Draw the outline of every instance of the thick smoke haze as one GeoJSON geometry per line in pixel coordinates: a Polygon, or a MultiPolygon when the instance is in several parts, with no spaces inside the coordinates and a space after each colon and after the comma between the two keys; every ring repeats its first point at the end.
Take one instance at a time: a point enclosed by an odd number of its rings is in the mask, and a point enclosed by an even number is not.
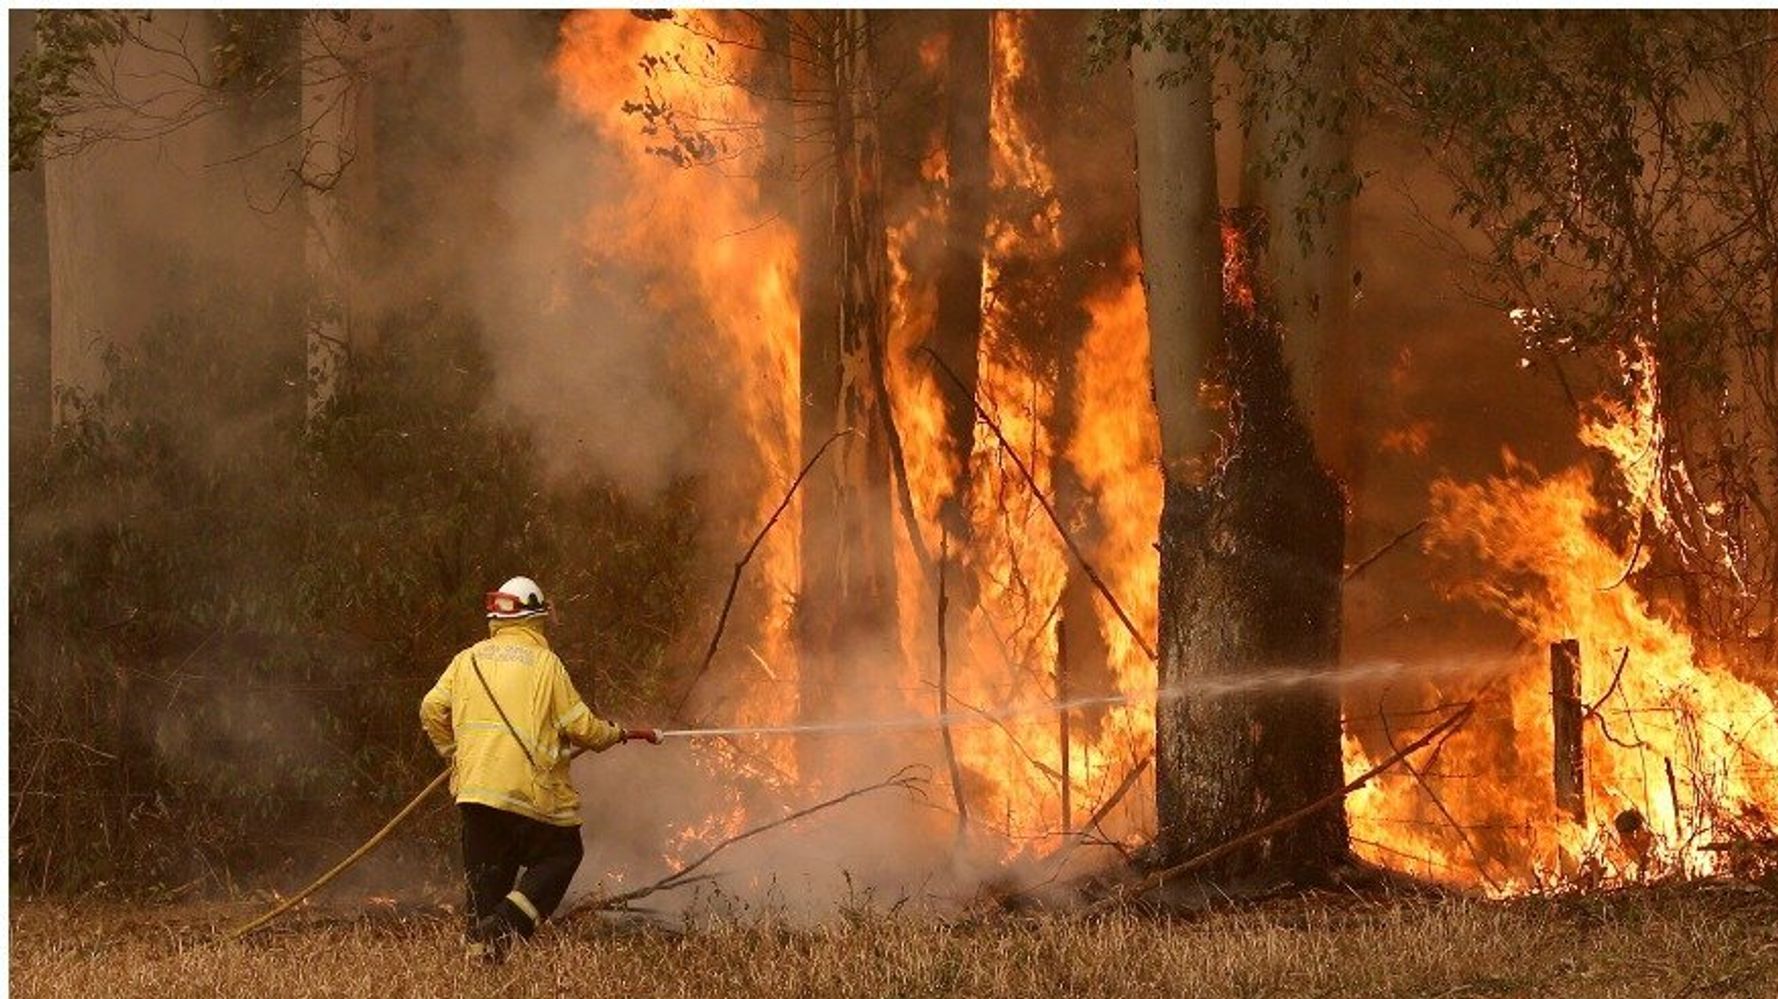
{"type": "MultiPolygon", "coordinates": [[[[786,486],[795,468],[758,468],[728,416],[761,388],[700,360],[715,351],[711,317],[664,304],[652,290],[675,277],[658,262],[617,260],[603,224],[641,204],[617,142],[644,142],[639,131],[619,138],[571,109],[552,70],[560,16],[513,12],[377,12],[387,30],[368,43],[364,136],[340,196],[348,224],[384,220],[353,249],[348,279],[351,338],[368,349],[384,325],[467,317],[490,371],[476,410],[461,417],[531,434],[553,480],[603,482],[645,507],[690,476],[698,479],[709,524],[699,556],[701,601],[712,606],[756,521],[754,495],[786,486]]],[[[242,158],[274,137],[262,119],[228,112],[144,141],[102,144],[12,180],[41,187],[66,309],[54,318],[57,358],[31,361],[68,384],[99,387],[101,346],[131,350],[160,316],[223,311],[236,335],[193,364],[224,368],[275,353],[294,384],[302,375],[304,191],[290,189],[291,143],[242,158]]],[[[1498,310],[1465,296],[1464,250],[1448,241],[1450,192],[1420,149],[1379,124],[1358,136],[1359,171],[1370,179],[1354,206],[1353,355],[1324,362],[1357,384],[1365,406],[1353,434],[1378,443],[1350,483],[1349,561],[1427,517],[1429,486],[1439,478],[1475,479],[1499,471],[1505,441],[1519,457],[1552,471],[1577,461],[1573,408],[1548,370],[1523,366],[1511,329],[1498,310]]],[[[821,785],[830,794],[882,780],[907,766],[934,778],[924,798],[889,788],[734,848],[711,865],[726,898],[805,915],[861,899],[952,908],[990,881],[1048,882],[1057,872],[1044,862],[1003,860],[1007,849],[957,835],[936,734],[804,736],[798,757],[821,762],[821,785]]],[[[587,858],[570,897],[636,888],[703,851],[686,833],[738,832],[813,801],[808,787],[756,790],[720,747],[677,740],[661,747],[629,746],[580,760],[574,770],[584,803],[587,858]]],[[[1515,638],[1499,621],[1454,607],[1429,576],[1415,544],[1370,569],[1345,589],[1345,658],[1432,661],[1460,638],[1480,654],[1506,651],[1515,638]]],[[[195,767],[219,752],[249,759],[275,743],[290,753],[325,753],[299,720],[312,712],[301,696],[209,694],[153,734],[169,765],[195,767]]],[[[1058,187],[1088,200],[1065,205],[1067,224],[1102,236],[1100,249],[1121,250],[1136,234],[1131,147],[1093,148],[1086,139],[1055,128],[1058,187]]],[[[742,619],[763,617],[774,595],[743,588],[726,655],[738,662],[692,702],[717,726],[733,694],[771,672],[742,619]]],[[[217,461],[300,409],[268,392],[192,432],[194,444],[217,461]]],[[[1121,69],[1092,81],[1073,110],[1110,134],[1133,134],[1121,69]]],[[[932,708],[930,693],[872,695],[864,684],[838,706],[861,717],[932,708]]],[[[1409,672],[1359,690],[1367,712],[1384,696],[1413,704],[1436,699],[1437,683],[1409,672]]],[[[14,522],[14,537],[130,512],[95,503],[14,522]]],[[[460,620],[426,626],[478,638],[477,609],[464,606],[460,620]]],[[[896,676],[900,663],[849,663],[856,676],[896,676]]],[[[700,619],[674,650],[701,643],[710,623],[700,619]]],[[[1239,161],[1232,127],[1218,141],[1223,160],[1239,161]]],[[[683,893],[641,904],[683,912],[683,893]]],[[[204,15],[176,15],[203,39],[204,15]]],[[[1235,170],[1224,167],[1225,201],[1239,186],[1235,170]]],[[[711,169],[702,184],[734,183],[711,169]]],[[[120,80],[165,68],[139,65],[120,80]]]]}

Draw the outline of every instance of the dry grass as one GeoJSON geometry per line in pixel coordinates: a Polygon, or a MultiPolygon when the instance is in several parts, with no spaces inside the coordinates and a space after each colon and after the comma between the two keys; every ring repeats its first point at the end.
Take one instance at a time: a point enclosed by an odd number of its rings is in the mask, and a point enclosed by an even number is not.
{"type": "Polygon", "coordinates": [[[1743,885],[1646,890],[1585,898],[1510,902],[1301,899],[1181,922],[1119,914],[1092,921],[1058,916],[956,924],[901,916],[855,915],[803,930],[765,922],[713,925],[685,934],[578,924],[547,933],[501,969],[466,966],[453,923],[440,916],[314,921],[233,946],[207,943],[211,929],[239,916],[240,909],[132,911],[28,904],[14,908],[11,962],[12,988],[20,996],[406,995],[793,996],[1202,996],[1778,996],[1778,893],[1743,885]]]}

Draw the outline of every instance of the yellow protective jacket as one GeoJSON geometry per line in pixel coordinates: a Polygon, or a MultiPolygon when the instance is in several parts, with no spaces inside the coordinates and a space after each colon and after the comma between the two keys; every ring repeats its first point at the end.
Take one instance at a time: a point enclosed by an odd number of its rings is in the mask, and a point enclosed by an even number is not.
{"type": "Polygon", "coordinates": [[[419,719],[439,754],[452,761],[451,790],[457,802],[486,805],[559,826],[578,826],[578,796],[569,776],[570,746],[600,751],[620,742],[621,729],[593,715],[576,691],[561,660],[550,649],[536,619],[490,621],[491,636],[458,654],[421,702],[419,719]],[[526,742],[522,750],[513,733],[526,742]],[[473,667],[478,667],[487,689],[473,667]]]}

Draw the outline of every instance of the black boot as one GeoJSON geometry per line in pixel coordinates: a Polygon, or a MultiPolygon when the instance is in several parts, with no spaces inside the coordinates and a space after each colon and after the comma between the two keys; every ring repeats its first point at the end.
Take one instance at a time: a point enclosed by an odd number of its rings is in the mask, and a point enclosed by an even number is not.
{"type": "Polygon", "coordinates": [[[519,940],[529,938],[536,928],[529,915],[509,899],[504,899],[497,907],[494,912],[476,922],[470,933],[471,953],[475,954],[476,944],[481,946],[480,957],[489,963],[500,963],[504,961],[514,943],[519,940]]]}

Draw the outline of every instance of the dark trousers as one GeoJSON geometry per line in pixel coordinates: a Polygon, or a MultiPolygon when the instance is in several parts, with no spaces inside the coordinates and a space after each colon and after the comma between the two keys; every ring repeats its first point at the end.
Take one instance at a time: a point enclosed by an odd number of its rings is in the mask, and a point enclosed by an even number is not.
{"type": "Polygon", "coordinates": [[[472,928],[483,918],[498,915],[526,936],[536,927],[527,912],[506,898],[516,888],[537,911],[537,923],[552,913],[564,896],[584,853],[579,827],[556,826],[506,811],[472,803],[458,805],[462,820],[462,851],[467,887],[468,919],[472,928]]]}

